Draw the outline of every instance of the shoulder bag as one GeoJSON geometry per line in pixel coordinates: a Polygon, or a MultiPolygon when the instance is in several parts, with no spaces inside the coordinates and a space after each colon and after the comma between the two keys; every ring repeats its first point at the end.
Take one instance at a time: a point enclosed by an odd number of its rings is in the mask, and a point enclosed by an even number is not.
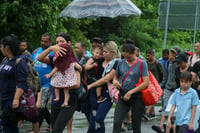
{"type": "MultiPolygon", "coordinates": [[[[160,86],[153,74],[148,70],[149,74],[149,86],[141,91],[142,95],[142,99],[145,106],[149,106],[150,105],[156,104],[158,100],[159,100],[163,93],[163,91],[160,86]]],[[[138,86],[143,82],[142,78],[142,74],[141,59],[140,62],[140,75],[141,75],[137,84],[135,85],[138,86]]]]}

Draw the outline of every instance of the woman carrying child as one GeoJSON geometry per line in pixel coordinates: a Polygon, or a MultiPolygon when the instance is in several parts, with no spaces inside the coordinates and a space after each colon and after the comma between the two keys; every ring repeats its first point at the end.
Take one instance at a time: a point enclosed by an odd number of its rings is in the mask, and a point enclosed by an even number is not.
{"type": "MultiPolygon", "coordinates": [[[[73,115],[77,107],[78,99],[78,97],[77,92],[75,88],[79,88],[80,86],[80,72],[76,71],[77,81],[77,85],[70,87],[70,93],[69,102],[68,102],[70,106],[66,108],[67,107],[62,107],[63,104],[65,99],[63,90],[64,89],[60,90],[60,99],[59,101],[55,101],[56,97],[54,91],[53,91],[52,95],[51,108],[51,113],[52,129],[52,133],[62,133],[67,123],[71,123],[73,115]]],[[[64,48],[59,45],[65,43],[70,44],[71,42],[71,40],[69,35],[65,33],[59,33],[56,37],[56,45],[51,46],[45,50],[38,56],[38,60],[45,63],[53,65],[53,59],[55,55],[51,56],[48,56],[48,52],[49,53],[52,51],[56,53],[56,55],[61,56],[63,56],[68,53],[67,52],[65,48],[64,48]]],[[[67,129],[67,131],[71,132],[71,128],[69,128],[70,130],[67,129]]],[[[71,125],[70,126],[67,127],[71,127],[71,125]]]]}
{"type": "Polygon", "coordinates": [[[111,81],[112,81],[113,78],[115,74],[116,69],[118,62],[116,59],[117,56],[119,52],[118,49],[117,44],[113,41],[107,41],[103,47],[103,55],[104,59],[100,65],[99,66],[99,70],[101,75],[105,75],[98,80],[88,85],[88,89],[90,90],[90,97],[89,95],[91,108],[90,112],[89,127],[87,133],[105,133],[105,125],[104,120],[106,116],[112,105],[112,102],[108,92],[107,83],[111,81]],[[102,86],[101,91],[101,95],[105,97],[106,97],[106,100],[104,102],[98,103],[97,102],[96,87],[100,87],[98,86],[102,86]],[[108,68],[109,65],[109,69],[105,69],[108,68]]]}
{"type": "Polygon", "coordinates": [[[70,45],[66,44],[61,44],[58,46],[65,48],[67,52],[62,56],[54,56],[54,63],[55,67],[54,68],[50,73],[45,75],[46,78],[48,78],[52,76],[51,83],[51,85],[55,88],[55,92],[56,98],[55,97],[54,101],[59,101],[60,99],[60,90],[61,88],[65,91],[64,92],[65,97],[64,102],[62,105],[62,107],[69,107],[69,105],[68,103],[70,95],[69,94],[69,87],[71,87],[77,85],[77,79],[75,71],[75,69],[79,71],[80,72],[82,68],[81,67],[77,62],[77,60],[70,45]]]}

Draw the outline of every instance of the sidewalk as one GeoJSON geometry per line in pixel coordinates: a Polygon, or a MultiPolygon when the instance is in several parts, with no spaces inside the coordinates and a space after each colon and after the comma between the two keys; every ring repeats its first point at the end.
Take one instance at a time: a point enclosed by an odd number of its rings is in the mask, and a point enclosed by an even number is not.
{"type": "MultiPolygon", "coordinates": [[[[72,126],[72,133],[87,133],[88,124],[87,120],[84,115],[85,114],[76,111],[73,118],[74,118],[72,126]]],[[[153,125],[159,125],[160,119],[160,113],[157,111],[162,107],[160,106],[155,106],[156,119],[150,121],[142,120],[142,133],[154,133],[156,132],[151,129],[152,124],[153,125]]],[[[105,122],[106,129],[106,133],[112,133],[113,123],[114,107],[112,107],[106,117],[105,122]]],[[[30,133],[32,129],[32,125],[31,122],[25,122],[27,121],[23,122],[20,128],[20,133],[30,133]]],[[[42,126],[40,130],[40,133],[42,133],[47,127],[47,125],[45,121],[44,121],[42,126]]],[[[130,130],[132,131],[125,130],[127,131],[123,133],[131,133],[134,131],[130,130]]],[[[64,129],[63,133],[67,133],[67,129],[65,127],[65,131],[64,129]]]]}

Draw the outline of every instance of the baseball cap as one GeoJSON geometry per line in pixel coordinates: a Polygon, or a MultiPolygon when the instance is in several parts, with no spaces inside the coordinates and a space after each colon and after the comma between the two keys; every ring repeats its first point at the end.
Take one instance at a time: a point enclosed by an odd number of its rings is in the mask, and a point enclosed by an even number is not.
{"type": "Polygon", "coordinates": [[[185,51],[184,53],[188,55],[193,55],[193,52],[191,51],[185,51]]]}
{"type": "Polygon", "coordinates": [[[187,58],[185,54],[183,53],[181,53],[177,55],[175,59],[176,63],[177,62],[185,61],[186,63],[187,59],[187,58]]]}
{"type": "Polygon", "coordinates": [[[175,46],[174,45],[170,51],[176,53],[174,54],[179,54],[181,50],[180,49],[179,47],[175,46]]]}

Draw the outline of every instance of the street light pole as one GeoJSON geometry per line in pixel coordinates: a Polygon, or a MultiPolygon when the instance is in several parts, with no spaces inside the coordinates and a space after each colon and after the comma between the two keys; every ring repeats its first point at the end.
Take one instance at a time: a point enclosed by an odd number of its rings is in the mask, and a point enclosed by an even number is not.
{"type": "Polygon", "coordinates": [[[163,49],[167,48],[166,47],[167,38],[168,28],[168,22],[169,16],[170,4],[170,0],[168,0],[167,7],[166,17],[165,22],[165,26],[164,39],[163,49]]]}
{"type": "Polygon", "coordinates": [[[199,27],[198,28],[199,22],[199,0],[196,0],[196,4],[194,5],[196,5],[195,18],[194,31],[193,44],[193,48],[196,40],[196,34],[197,30],[199,27]]]}

